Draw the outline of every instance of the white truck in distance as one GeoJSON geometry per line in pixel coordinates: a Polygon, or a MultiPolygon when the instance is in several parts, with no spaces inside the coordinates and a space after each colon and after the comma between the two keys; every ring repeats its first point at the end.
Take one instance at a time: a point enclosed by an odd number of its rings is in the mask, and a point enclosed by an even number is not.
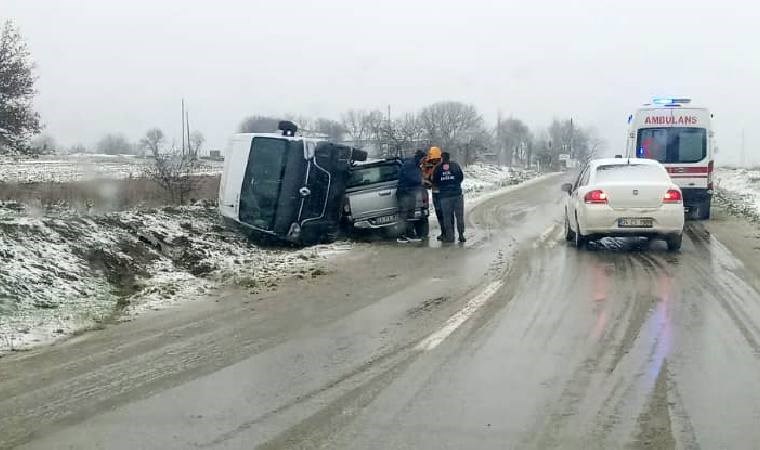
{"type": "Polygon", "coordinates": [[[707,108],[694,106],[688,98],[658,98],[638,109],[629,119],[629,127],[626,156],[630,158],[644,158],[657,160],[665,167],[673,181],[679,186],[683,194],[686,211],[694,218],[705,220],[710,218],[710,208],[713,189],[714,156],[715,152],[714,133],[712,127],[712,115],[707,108]]]}

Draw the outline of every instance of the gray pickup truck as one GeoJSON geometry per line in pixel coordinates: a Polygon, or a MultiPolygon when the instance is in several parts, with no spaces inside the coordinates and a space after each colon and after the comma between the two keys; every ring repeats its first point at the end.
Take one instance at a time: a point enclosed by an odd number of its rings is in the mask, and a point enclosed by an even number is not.
{"type": "MultiPolygon", "coordinates": [[[[396,192],[399,174],[402,163],[399,159],[366,160],[353,165],[346,187],[343,204],[343,222],[349,232],[357,230],[380,230],[388,237],[395,237],[401,235],[406,228],[403,219],[399,217],[399,208],[396,192]]],[[[415,219],[414,224],[418,236],[425,237],[429,234],[428,218],[429,214],[429,204],[427,191],[421,188],[414,214],[415,219]]]]}

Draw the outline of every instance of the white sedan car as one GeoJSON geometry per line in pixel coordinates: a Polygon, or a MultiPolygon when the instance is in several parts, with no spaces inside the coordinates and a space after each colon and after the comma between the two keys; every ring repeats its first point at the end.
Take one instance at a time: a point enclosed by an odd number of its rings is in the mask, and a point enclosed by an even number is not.
{"type": "Polygon", "coordinates": [[[665,168],[655,160],[630,158],[594,159],[583,169],[574,183],[563,184],[562,190],[568,193],[565,210],[566,230],[566,240],[573,241],[580,249],[587,241],[607,236],[639,236],[664,238],[670,251],[680,249],[684,224],[684,212],[682,192],[671,180],[665,168]]]}

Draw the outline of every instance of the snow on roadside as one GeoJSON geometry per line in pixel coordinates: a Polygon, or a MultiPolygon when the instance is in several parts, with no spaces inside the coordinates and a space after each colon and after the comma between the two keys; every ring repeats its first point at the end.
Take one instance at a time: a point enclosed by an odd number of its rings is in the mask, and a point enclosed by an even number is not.
{"type": "Polygon", "coordinates": [[[273,289],[279,280],[289,276],[308,276],[327,256],[349,249],[344,243],[298,250],[263,248],[253,245],[240,233],[222,227],[217,209],[197,206],[143,211],[128,211],[99,216],[74,216],[63,218],[32,218],[14,214],[0,215],[0,351],[26,348],[95,327],[114,319],[133,316],[147,309],[162,308],[173,303],[201,297],[212,289],[234,284],[255,291],[273,289]]]}
{"type": "Polygon", "coordinates": [[[539,174],[534,171],[491,165],[485,165],[477,164],[463,167],[464,177],[462,185],[463,192],[469,196],[477,195],[481,193],[494,190],[505,186],[517,184],[534,177],[539,174]]]}
{"type": "Polygon", "coordinates": [[[721,168],[716,172],[717,197],[724,202],[731,210],[754,220],[760,220],[760,169],[743,169],[721,168]]]}

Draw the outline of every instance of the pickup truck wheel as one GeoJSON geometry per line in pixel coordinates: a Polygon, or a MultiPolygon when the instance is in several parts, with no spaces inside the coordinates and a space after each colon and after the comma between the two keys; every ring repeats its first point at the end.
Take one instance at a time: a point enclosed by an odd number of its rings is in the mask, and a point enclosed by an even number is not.
{"type": "Polygon", "coordinates": [[[415,231],[418,238],[427,238],[429,235],[429,220],[426,218],[415,222],[414,225],[415,231]]]}
{"type": "Polygon", "coordinates": [[[383,228],[382,231],[384,237],[390,239],[394,239],[403,235],[405,231],[405,222],[399,222],[395,224],[390,226],[388,226],[383,228]]]}
{"type": "Polygon", "coordinates": [[[357,149],[353,149],[352,152],[351,159],[355,161],[366,161],[368,157],[368,152],[361,150],[357,149]]]}

